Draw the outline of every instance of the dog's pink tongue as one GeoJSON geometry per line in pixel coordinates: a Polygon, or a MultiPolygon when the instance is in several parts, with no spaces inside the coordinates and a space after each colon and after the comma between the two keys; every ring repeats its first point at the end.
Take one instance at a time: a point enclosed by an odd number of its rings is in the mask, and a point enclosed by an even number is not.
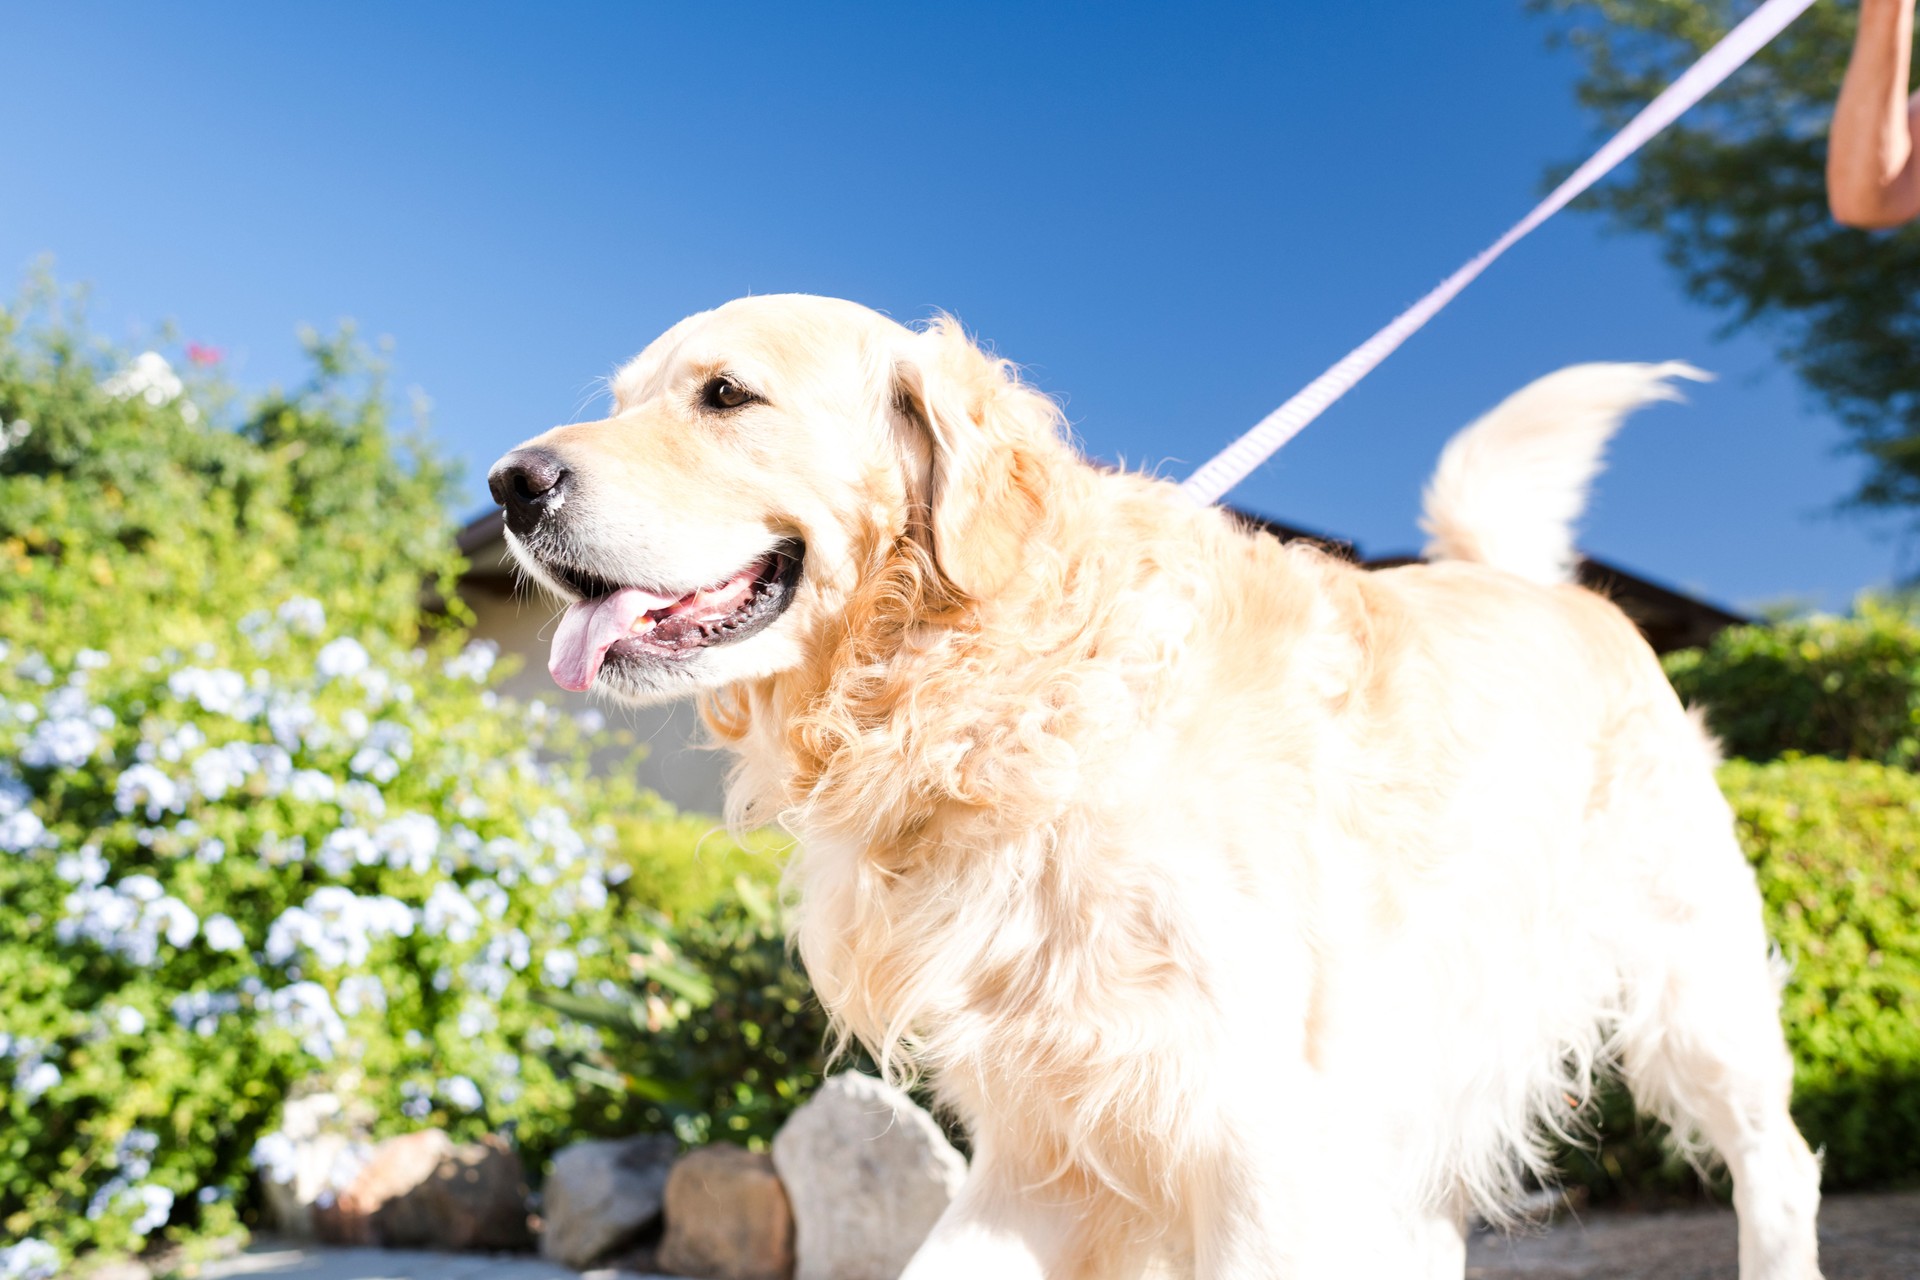
{"type": "Polygon", "coordinates": [[[578,601],[570,605],[559,624],[552,643],[549,666],[550,673],[560,688],[582,692],[591,686],[610,646],[629,634],[635,622],[651,610],[675,603],[675,598],[660,596],[630,587],[599,598],[578,601]]]}

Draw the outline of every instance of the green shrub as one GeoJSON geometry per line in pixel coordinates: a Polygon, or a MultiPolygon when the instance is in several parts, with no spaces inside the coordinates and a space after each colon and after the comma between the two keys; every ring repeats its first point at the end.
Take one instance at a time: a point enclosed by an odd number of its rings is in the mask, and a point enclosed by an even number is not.
{"type": "MultiPolygon", "coordinates": [[[[773,899],[764,889],[742,876],[733,892],[704,914],[672,926],[660,919],[630,935],[627,951],[631,974],[629,987],[616,998],[549,995],[545,1001],[608,1032],[601,1042],[575,1055],[567,1066],[593,1097],[620,1114],[638,1113],[646,1128],[671,1129],[688,1145],[723,1139],[761,1149],[829,1071],[828,1019],[788,950],[773,899]]],[[[871,1070],[871,1064],[855,1051],[841,1066],[871,1070]]]]}
{"type": "Polygon", "coordinates": [[[1796,1062],[1795,1115],[1810,1143],[1825,1150],[1825,1185],[1836,1188],[1890,1183],[1920,1177],[1920,778],[1882,765],[1801,758],[1765,764],[1730,762],[1720,775],[1759,876],[1771,934],[1794,968],[1783,997],[1783,1018],[1796,1062]]]}
{"type": "Polygon", "coordinates": [[[590,731],[538,702],[516,704],[494,693],[491,648],[465,644],[454,619],[420,612],[457,570],[440,466],[389,432],[379,378],[348,339],[313,343],[314,380],[243,409],[217,380],[90,344],[47,298],[39,312],[0,311],[0,993],[0,1242],[0,1277],[34,1276],[80,1249],[122,1250],[228,1230],[252,1214],[255,1153],[271,1159],[278,1111],[291,1088],[326,1086],[378,1117],[379,1134],[439,1124],[458,1137],[512,1132],[531,1164],[577,1134],[642,1128],[638,1103],[581,1090],[569,1065],[600,1045],[601,1033],[541,1002],[540,996],[617,994],[634,969],[614,945],[620,920],[655,911],[654,875],[679,909],[705,902],[714,866],[758,863],[629,783],[583,775],[590,731]]]}
{"type": "Polygon", "coordinates": [[[1920,623],[1910,608],[1869,597],[1848,617],[1820,616],[1724,630],[1705,648],[1674,653],[1665,660],[1669,678],[1687,703],[1702,706],[1729,756],[1765,762],[1789,752],[1845,759],[1865,759],[1912,769],[1920,755],[1920,623]]]}
{"type": "MultiPolygon", "coordinates": [[[[1877,763],[1793,758],[1767,763],[1729,762],[1719,775],[1763,894],[1769,932],[1792,967],[1781,1005],[1784,1026],[1796,1065],[1794,1115],[1809,1143],[1825,1153],[1824,1184],[1829,1190],[1904,1184],[1920,1178],[1920,777],[1877,763]]],[[[1649,1123],[1636,1121],[1625,1093],[1613,1088],[1599,1100],[1599,1147],[1563,1153],[1568,1180],[1604,1196],[1646,1198],[1697,1193],[1697,1181],[1687,1165],[1666,1151],[1649,1123]]]]}

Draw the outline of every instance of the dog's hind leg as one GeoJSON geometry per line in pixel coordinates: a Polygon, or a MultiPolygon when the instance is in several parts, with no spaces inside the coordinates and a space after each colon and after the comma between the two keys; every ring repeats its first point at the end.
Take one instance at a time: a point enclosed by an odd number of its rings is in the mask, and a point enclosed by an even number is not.
{"type": "Polygon", "coordinates": [[[1668,1122],[1681,1142],[1702,1139],[1725,1161],[1734,1180],[1742,1280],[1815,1280],[1819,1276],[1815,1227],[1821,1169],[1788,1113],[1794,1067],[1780,1027],[1778,988],[1754,877],[1736,842],[1724,803],[1703,769],[1693,777],[1669,775],[1649,787],[1663,802],[1638,834],[1650,892],[1640,911],[1630,913],[1622,952],[1625,989],[1618,1039],[1627,1081],[1640,1105],[1668,1122]]]}

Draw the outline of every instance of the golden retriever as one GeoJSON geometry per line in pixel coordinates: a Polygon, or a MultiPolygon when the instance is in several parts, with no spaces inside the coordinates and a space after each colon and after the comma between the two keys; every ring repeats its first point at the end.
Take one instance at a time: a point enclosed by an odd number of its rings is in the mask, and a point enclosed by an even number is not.
{"type": "Polygon", "coordinates": [[[789,871],[798,949],[826,1009],[892,1073],[921,1072],[972,1135],[971,1178],[908,1269],[909,1280],[1461,1276],[1468,1215],[1504,1219],[1544,1161],[1542,1134],[1574,1128],[1596,1068],[1618,1066],[1643,1106],[1728,1162],[1735,1180],[1743,1280],[1814,1277],[1819,1168],[1787,1112],[1791,1073],[1756,887],[1713,777],[1714,750],[1625,616],[1570,580],[1570,525],[1616,421],[1685,366],[1584,365],[1528,387],[1448,445],[1426,500],[1433,563],[1370,573],[1302,544],[1282,545],[1148,477],[1102,470],[1075,454],[1054,406],[943,318],[916,332],[850,302],[781,295],[738,301],[679,323],[617,374],[610,418],[553,429],[504,458],[489,477],[521,565],[569,605],[552,642],[558,683],[636,702],[702,693],[710,727],[739,757],[728,804],[735,822],[781,821],[799,840],[789,871]]]}

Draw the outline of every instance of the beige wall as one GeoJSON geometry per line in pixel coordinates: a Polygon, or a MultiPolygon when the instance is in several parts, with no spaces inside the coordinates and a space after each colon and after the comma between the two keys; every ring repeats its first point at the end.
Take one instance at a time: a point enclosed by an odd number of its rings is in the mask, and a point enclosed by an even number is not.
{"type": "MultiPolygon", "coordinates": [[[[497,537],[467,552],[473,569],[462,579],[460,595],[476,615],[475,636],[499,643],[503,655],[518,655],[521,669],[502,683],[502,690],[523,698],[540,698],[571,713],[597,707],[612,725],[628,727],[649,749],[637,772],[639,781],[682,809],[717,814],[721,806],[726,755],[694,747],[705,735],[691,702],[634,710],[559,689],[547,675],[548,643],[555,614],[543,599],[514,589],[502,540],[497,537]]],[[[612,753],[595,767],[616,767],[612,753]]]]}

